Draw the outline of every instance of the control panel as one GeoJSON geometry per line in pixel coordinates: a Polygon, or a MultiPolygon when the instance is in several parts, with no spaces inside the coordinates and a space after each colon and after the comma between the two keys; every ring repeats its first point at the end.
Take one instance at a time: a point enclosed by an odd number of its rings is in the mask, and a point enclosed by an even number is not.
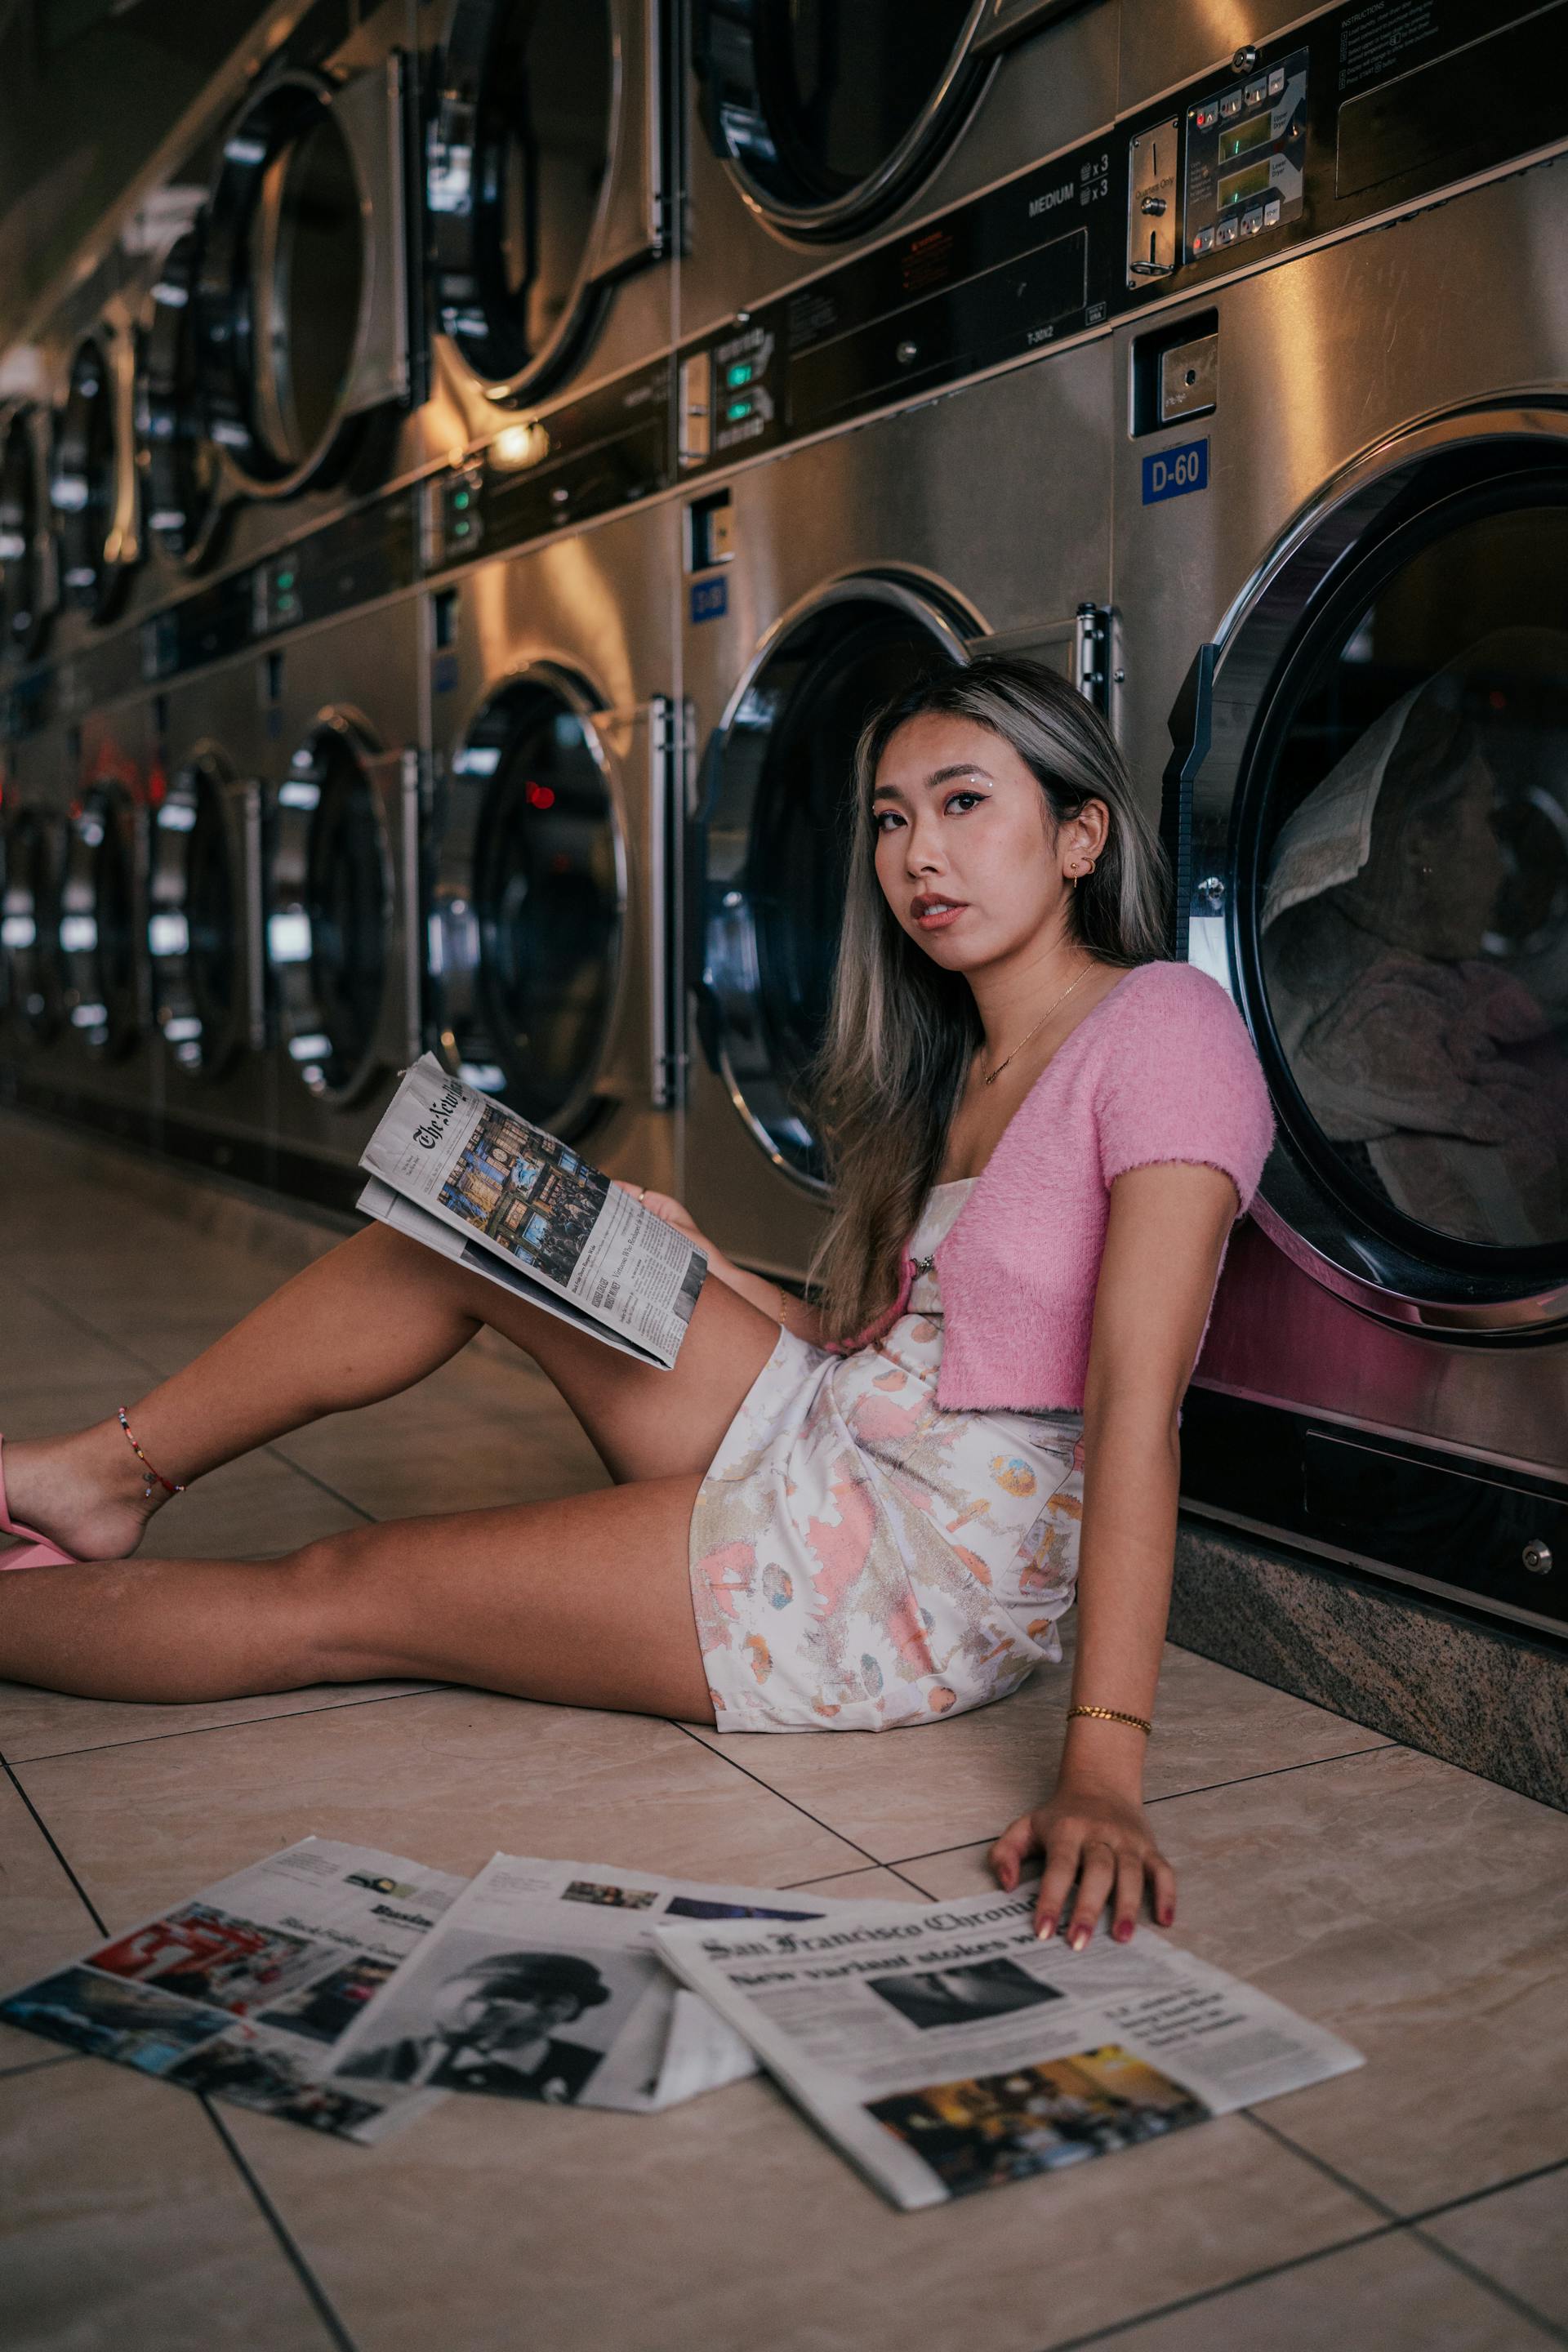
{"type": "Polygon", "coordinates": [[[1300,216],[1303,207],[1309,52],[1300,47],[1287,59],[1210,92],[1187,108],[1186,123],[1184,226],[1185,256],[1193,259],[1275,230],[1300,216]]]}

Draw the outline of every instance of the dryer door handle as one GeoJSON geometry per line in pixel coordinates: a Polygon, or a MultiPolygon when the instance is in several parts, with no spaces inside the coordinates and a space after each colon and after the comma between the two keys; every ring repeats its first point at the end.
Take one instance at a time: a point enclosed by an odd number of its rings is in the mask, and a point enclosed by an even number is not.
{"type": "Polygon", "coordinates": [[[1163,773],[1160,833],[1171,876],[1170,943],[1173,957],[1187,961],[1192,890],[1192,817],[1194,783],[1211,749],[1213,688],[1216,646],[1206,642],[1198,648],[1172,709],[1168,722],[1173,748],[1163,773]]]}

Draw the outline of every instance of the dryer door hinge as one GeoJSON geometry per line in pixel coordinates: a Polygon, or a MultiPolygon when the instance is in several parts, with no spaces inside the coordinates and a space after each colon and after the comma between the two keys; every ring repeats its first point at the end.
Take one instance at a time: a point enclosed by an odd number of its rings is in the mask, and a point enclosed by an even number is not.
{"type": "Polygon", "coordinates": [[[649,881],[648,946],[649,1093],[654,1108],[678,1108],[685,1100],[688,1059],[684,1019],[682,922],[682,819],[685,795],[682,730],[676,707],[668,698],[657,697],[648,707],[648,861],[649,881]]]}
{"type": "Polygon", "coordinates": [[[1076,614],[1074,681],[1079,690],[1102,716],[1109,716],[1110,702],[1112,630],[1112,609],[1087,602],[1080,604],[1076,614]]]}

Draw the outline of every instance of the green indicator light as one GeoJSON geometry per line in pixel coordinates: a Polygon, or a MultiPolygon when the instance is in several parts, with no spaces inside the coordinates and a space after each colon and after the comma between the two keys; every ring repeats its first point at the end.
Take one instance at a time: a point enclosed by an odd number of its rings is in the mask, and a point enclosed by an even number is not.
{"type": "Polygon", "coordinates": [[[729,402],[725,413],[727,422],[736,423],[746,420],[752,413],[752,404],[748,399],[729,402]]]}
{"type": "Polygon", "coordinates": [[[290,572],[286,572],[277,574],[277,588],[281,593],[285,593],[291,589],[294,583],[294,575],[290,572]]]}
{"type": "Polygon", "coordinates": [[[459,510],[467,509],[470,502],[470,493],[465,490],[455,493],[452,501],[454,508],[459,510]]]}
{"type": "Polygon", "coordinates": [[[737,389],[750,383],[753,376],[753,368],[750,362],[737,362],[727,368],[725,378],[727,388],[737,389]]]}
{"type": "Polygon", "coordinates": [[[460,521],[454,527],[454,537],[460,538],[468,536],[471,526],[466,521],[460,521]]]}

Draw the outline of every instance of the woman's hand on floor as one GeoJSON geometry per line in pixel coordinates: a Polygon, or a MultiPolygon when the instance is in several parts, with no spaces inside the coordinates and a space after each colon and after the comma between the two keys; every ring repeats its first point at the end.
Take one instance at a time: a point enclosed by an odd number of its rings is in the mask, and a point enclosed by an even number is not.
{"type": "Polygon", "coordinates": [[[1035,1932],[1044,1939],[1060,1928],[1072,1948],[1082,1948],[1108,1902],[1111,1904],[1111,1933],[1117,1941],[1130,1941],[1147,1889],[1152,1916],[1163,1927],[1174,1922],[1174,1872],[1155,1843],[1142,1803],[1136,1796],[1097,1785],[1063,1780],[1048,1802],[1016,1819],[991,1847],[988,1858],[1001,1887],[1009,1892],[1017,1886],[1028,1858],[1039,1853],[1046,1866],[1035,1910],[1035,1932]]]}

